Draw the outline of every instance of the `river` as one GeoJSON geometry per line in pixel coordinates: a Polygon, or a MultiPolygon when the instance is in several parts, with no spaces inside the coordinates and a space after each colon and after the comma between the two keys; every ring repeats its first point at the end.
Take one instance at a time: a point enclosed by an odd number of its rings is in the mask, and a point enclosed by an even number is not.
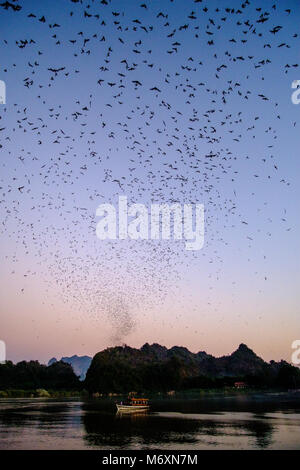
{"type": "Polygon", "coordinates": [[[0,399],[0,449],[176,449],[180,450],[219,449],[300,449],[300,398],[286,395],[262,395],[249,396],[243,395],[232,397],[216,397],[196,399],[187,398],[155,399],[151,401],[151,411],[147,414],[123,416],[116,414],[114,402],[110,400],[54,399],[0,399]]]}

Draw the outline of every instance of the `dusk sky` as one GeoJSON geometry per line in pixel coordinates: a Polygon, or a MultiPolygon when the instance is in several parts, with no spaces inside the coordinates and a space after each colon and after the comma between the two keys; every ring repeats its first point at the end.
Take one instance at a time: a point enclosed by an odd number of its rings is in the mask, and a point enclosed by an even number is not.
{"type": "Polygon", "coordinates": [[[300,187],[299,129],[300,105],[292,102],[292,82],[300,79],[300,4],[296,1],[146,1],[24,0],[0,7],[0,79],[6,83],[6,104],[0,106],[1,167],[0,180],[1,246],[0,339],[6,342],[8,360],[35,359],[45,362],[52,356],[93,355],[106,347],[125,343],[134,347],[155,342],[166,346],[181,345],[195,352],[202,350],[217,356],[229,354],[243,342],[266,360],[291,359],[291,342],[300,337],[299,283],[300,187]],[[148,208],[154,203],[204,204],[205,218],[204,247],[198,251],[187,251],[183,240],[98,240],[96,211],[99,204],[110,203],[117,207],[119,196],[127,196],[129,203],[142,203],[148,208]]]}

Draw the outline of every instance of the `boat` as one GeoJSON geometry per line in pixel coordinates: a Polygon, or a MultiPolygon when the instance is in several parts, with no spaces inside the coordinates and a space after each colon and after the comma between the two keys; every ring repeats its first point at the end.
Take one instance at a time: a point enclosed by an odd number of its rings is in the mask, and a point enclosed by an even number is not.
{"type": "Polygon", "coordinates": [[[118,403],[116,404],[118,412],[132,413],[133,412],[144,412],[148,410],[149,410],[150,406],[149,405],[149,400],[145,398],[137,398],[131,397],[133,398],[130,398],[125,402],[118,403]]]}

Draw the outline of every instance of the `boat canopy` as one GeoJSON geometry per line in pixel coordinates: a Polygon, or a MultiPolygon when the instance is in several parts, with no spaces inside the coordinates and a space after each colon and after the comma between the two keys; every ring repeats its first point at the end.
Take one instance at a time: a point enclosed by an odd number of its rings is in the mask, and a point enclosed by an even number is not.
{"type": "Polygon", "coordinates": [[[145,398],[131,398],[131,402],[132,402],[137,404],[148,403],[149,400],[145,398]]]}

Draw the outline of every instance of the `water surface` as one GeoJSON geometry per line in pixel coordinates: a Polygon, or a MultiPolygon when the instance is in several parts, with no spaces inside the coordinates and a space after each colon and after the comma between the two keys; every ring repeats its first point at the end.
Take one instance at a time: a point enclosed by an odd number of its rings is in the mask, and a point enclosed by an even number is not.
{"type": "Polygon", "coordinates": [[[204,398],[198,399],[183,398],[185,399],[152,400],[151,413],[125,416],[116,414],[114,402],[110,400],[53,399],[0,399],[0,449],[158,449],[177,449],[181,450],[218,449],[300,449],[300,398],[284,395],[270,395],[204,398]]]}

